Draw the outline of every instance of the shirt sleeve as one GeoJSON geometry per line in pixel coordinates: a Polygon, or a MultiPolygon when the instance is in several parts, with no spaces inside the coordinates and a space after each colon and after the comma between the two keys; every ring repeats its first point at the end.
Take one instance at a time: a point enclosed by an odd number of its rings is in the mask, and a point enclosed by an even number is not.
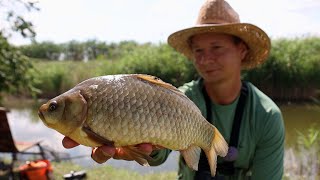
{"type": "Polygon", "coordinates": [[[263,130],[259,140],[258,141],[255,153],[252,164],[252,179],[255,180],[282,180],[284,166],[283,165],[284,154],[284,150],[285,130],[283,120],[281,113],[279,109],[270,112],[263,125],[262,130],[263,130]]]}

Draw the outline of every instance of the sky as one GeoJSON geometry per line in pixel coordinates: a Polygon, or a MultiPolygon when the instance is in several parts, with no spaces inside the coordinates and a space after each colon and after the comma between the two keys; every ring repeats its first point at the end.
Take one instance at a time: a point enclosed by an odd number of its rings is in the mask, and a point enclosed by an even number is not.
{"type": "MultiPolygon", "coordinates": [[[[133,40],[141,43],[150,42],[155,43],[166,42],[168,36],[174,32],[194,25],[200,8],[205,0],[38,0],[37,6],[41,10],[25,14],[27,19],[32,21],[37,34],[36,38],[37,42],[50,41],[57,43],[64,43],[72,40],[83,41],[95,39],[99,41],[112,42],[118,42],[126,40],[133,40]]],[[[238,12],[241,22],[255,24],[264,30],[271,38],[288,37],[297,37],[309,35],[315,35],[320,36],[320,0],[228,0],[227,2],[238,12]]],[[[8,40],[15,45],[27,44],[31,42],[16,35],[8,40]]]]}

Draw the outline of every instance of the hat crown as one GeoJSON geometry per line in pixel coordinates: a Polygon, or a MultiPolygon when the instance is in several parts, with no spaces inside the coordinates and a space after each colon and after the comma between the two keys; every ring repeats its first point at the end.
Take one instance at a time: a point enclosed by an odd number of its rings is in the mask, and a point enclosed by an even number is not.
{"type": "Polygon", "coordinates": [[[196,25],[211,24],[223,24],[236,23],[240,23],[239,15],[237,13],[226,1],[222,0],[207,0],[201,8],[199,12],[198,18],[196,24],[196,25]]]}

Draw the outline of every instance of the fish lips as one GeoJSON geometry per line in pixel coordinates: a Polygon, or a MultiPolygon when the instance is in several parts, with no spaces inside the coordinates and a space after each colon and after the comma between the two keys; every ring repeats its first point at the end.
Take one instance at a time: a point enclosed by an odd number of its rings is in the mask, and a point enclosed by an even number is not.
{"type": "Polygon", "coordinates": [[[40,109],[38,112],[38,115],[42,121],[45,121],[44,115],[42,113],[40,109]]]}

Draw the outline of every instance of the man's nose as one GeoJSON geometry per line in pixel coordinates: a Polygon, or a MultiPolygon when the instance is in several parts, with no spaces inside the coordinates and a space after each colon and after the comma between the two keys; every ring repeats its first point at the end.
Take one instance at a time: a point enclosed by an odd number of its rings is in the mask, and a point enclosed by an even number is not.
{"type": "Polygon", "coordinates": [[[209,52],[205,52],[205,54],[204,52],[200,59],[199,63],[202,64],[207,64],[215,60],[215,55],[213,53],[209,52]]]}

